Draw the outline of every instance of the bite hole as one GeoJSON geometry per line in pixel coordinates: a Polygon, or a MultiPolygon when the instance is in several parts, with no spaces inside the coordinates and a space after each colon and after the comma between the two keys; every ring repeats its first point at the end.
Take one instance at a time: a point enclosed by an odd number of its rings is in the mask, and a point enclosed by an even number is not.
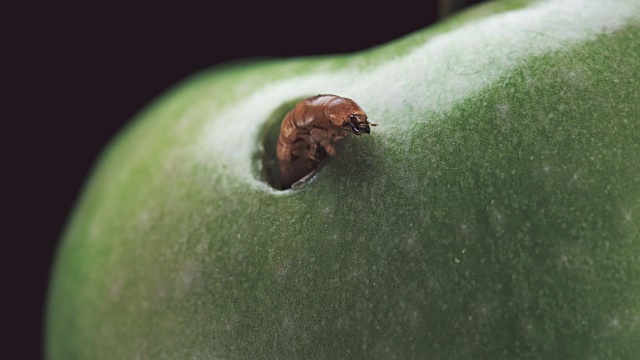
{"type": "Polygon", "coordinates": [[[289,188],[283,186],[281,182],[276,149],[282,121],[288,112],[292,110],[295,106],[302,98],[298,98],[293,100],[285,102],[275,110],[272,113],[265,122],[258,136],[258,146],[253,158],[255,176],[260,180],[266,183],[277,190],[285,190],[289,188]]]}

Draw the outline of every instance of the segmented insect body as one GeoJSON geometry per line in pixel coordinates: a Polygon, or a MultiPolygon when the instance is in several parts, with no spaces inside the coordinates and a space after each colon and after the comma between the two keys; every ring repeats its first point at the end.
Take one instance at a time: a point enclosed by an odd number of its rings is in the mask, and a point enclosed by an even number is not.
{"type": "Polygon", "coordinates": [[[328,155],[333,156],[336,152],[334,144],[349,133],[358,135],[370,133],[370,126],[376,126],[367,121],[367,115],[353,100],[333,95],[318,95],[303,99],[285,116],[282,123],[277,145],[277,155],[282,186],[287,188],[314,170],[322,159],[328,155]]]}

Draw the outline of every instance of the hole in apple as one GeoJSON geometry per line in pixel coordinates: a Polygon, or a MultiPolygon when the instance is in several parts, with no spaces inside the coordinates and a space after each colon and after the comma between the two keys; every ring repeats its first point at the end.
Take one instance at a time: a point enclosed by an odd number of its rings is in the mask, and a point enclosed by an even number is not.
{"type": "Polygon", "coordinates": [[[368,122],[366,113],[351,99],[329,94],[318,94],[307,98],[288,101],[276,109],[267,120],[260,134],[258,151],[254,154],[254,173],[260,178],[276,189],[299,188],[310,180],[326,158],[336,154],[338,142],[350,134],[361,135],[370,133],[370,126],[377,126],[368,122]],[[282,126],[284,136],[281,149],[277,148],[282,126]]]}
{"type": "Polygon", "coordinates": [[[259,134],[258,140],[259,144],[258,149],[254,155],[254,172],[257,178],[265,182],[275,189],[279,190],[283,190],[287,189],[280,180],[280,175],[277,158],[276,149],[282,121],[286,115],[302,98],[298,98],[293,100],[285,102],[275,110],[268,118],[259,134]]]}

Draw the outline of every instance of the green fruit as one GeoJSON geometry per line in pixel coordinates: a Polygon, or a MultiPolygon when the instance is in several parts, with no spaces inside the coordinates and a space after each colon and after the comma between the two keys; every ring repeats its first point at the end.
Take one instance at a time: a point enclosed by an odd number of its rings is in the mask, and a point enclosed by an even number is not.
{"type": "Polygon", "coordinates": [[[490,3],[399,41],[355,55],[246,64],[198,74],[166,94],[144,111],[105,151],[73,214],[58,254],[49,294],[46,343],[48,359],[227,359],[340,358],[393,359],[640,359],[640,3],[636,1],[564,1],[546,2],[507,1],[490,3]],[[332,93],[355,99],[378,125],[369,136],[347,138],[309,183],[296,190],[278,191],[265,182],[260,172],[273,162],[271,151],[260,146],[272,142],[273,127],[295,100],[319,93],[332,93]]]}

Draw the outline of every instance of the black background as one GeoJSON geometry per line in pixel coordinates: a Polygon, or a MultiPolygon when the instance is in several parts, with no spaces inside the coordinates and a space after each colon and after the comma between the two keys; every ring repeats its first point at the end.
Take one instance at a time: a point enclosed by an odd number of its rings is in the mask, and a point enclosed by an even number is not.
{"type": "Polygon", "coordinates": [[[437,20],[437,1],[426,1],[410,5],[394,2],[361,7],[344,3],[308,3],[285,4],[213,3],[201,8],[188,3],[118,6],[110,5],[70,4],[34,5],[30,8],[8,10],[3,49],[4,88],[10,93],[2,98],[5,108],[3,137],[3,190],[7,196],[3,206],[11,216],[3,216],[7,237],[2,240],[5,245],[4,284],[4,301],[8,300],[10,344],[17,346],[19,358],[34,359],[41,356],[42,318],[52,257],[66,219],[89,171],[100,151],[129,118],[164,90],[195,71],[217,64],[247,57],[284,57],[353,52],[388,42],[427,26],[437,20]]]}

